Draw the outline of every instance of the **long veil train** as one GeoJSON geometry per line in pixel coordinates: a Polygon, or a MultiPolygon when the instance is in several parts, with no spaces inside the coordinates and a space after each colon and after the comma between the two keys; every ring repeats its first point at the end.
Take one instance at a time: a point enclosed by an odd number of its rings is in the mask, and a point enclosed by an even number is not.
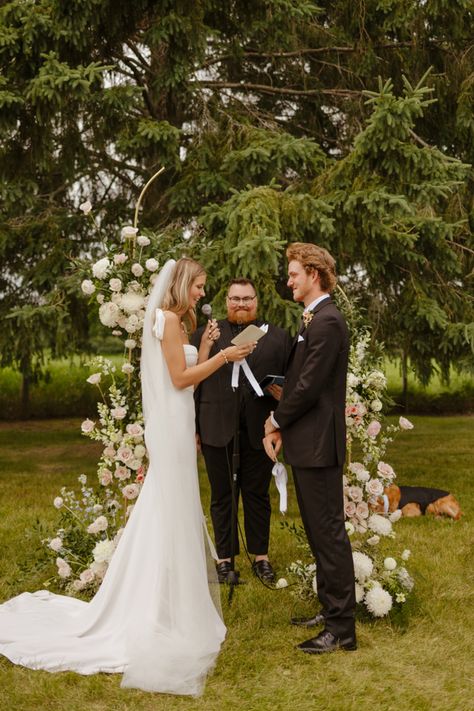
{"type": "MultiPolygon", "coordinates": [[[[206,675],[213,665],[225,635],[225,627],[219,614],[217,581],[210,582],[209,544],[199,494],[194,433],[194,405],[192,388],[178,390],[172,385],[161,347],[164,322],[159,307],[174,267],[171,259],[162,269],[150,296],[145,317],[141,368],[146,440],[150,464],[143,487],[113,557],[100,589],[90,603],[44,591],[21,594],[0,606],[0,652],[13,662],[31,668],[52,671],[72,670],[82,674],[101,672],[124,672],[122,686],[178,694],[200,694],[206,675]]],[[[197,351],[191,346],[185,346],[187,365],[196,363],[197,351]]]]}

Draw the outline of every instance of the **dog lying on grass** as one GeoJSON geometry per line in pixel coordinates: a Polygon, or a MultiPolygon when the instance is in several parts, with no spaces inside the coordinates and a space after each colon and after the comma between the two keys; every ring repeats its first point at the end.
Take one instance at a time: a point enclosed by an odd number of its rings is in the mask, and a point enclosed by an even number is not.
{"type": "Polygon", "coordinates": [[[425,514],[437,516],[448,516],[458,521],[462,514],[459,503],[453,495],[446,491],[425,487],[399,486],[391,484],[384,489],[384,493],[373,506],[375,513],[390,513],[400,508],[404,517],[416,517],[425,514]]]}

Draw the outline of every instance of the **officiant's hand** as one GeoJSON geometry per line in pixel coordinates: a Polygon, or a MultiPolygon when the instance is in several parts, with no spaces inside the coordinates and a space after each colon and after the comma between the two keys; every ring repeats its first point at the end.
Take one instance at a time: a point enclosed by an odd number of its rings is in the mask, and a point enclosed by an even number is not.
{"type": "Polygon", "coordinates": [[[263,438],[263,445],[266,453],[273,462],[276,462],[279,453],[281,449],[282,443],[282,438],[279,429],[269,434],[263,438]]]}
{"type": "Polygon", "coordinates": [[[282,390],[282,386],[274,384],[272,384],[265,389],[265,391],[269,393],[275,400],[280,401],[282,390]]]}

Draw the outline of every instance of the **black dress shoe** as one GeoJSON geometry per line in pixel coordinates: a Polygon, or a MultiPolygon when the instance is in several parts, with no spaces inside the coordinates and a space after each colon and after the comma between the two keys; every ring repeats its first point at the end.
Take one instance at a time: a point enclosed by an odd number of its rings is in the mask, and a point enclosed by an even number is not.
{"type": "Polygon", "coordinates": [[[252,568],[255,575],[265,582],[271,583],[275,581],[275,575],[272,567],[268,560],[263,559],[258,561],[254,561],[252,564],[252,568]]]}
{"type": "Polygon", "coordinates": [[[319,654],[336,651],[336,650],[341,649],[348,651],[353,651],[357,649],[356,637],[354,635],[346,637],[337,637],[328,631],[324,630],[316,637],[305,641],[297,646],[297,648],[304,652],[312,654],[319,654]]]}
{"type": "Polygon", "coordinates": [[[218,582],[221,584],[226,583],[228,579],[228,575],[231,570],[231,563],[228,561],[223,561],[216,564],[216,569],[218,578],[218,582]]]}
{"type": "Polygon", "coordinates": [[[291,618],[290,622],[292,625],[310,628],[325,624],[325,618],[323,614],[316,614],[315,616],[307,618],[297,617],[291,618]]]}

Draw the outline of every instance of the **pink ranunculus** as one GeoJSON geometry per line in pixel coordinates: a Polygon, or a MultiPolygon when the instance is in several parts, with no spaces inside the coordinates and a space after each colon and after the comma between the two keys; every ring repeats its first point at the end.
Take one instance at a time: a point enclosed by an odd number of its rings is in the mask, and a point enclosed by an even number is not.
{"type": "Polygon", "coordinates": [[[370,437],[376,437],[379,433],[381,429],[381,423],[376,420],[372,420],[374,421],[371,421],[367,428],[367,435],[370,437]]]}
{"type": "Polygon", "coordinates": [[[404,430],[408,430],[413,429],[414,425],[406,418],[402,416],[399,419],[399,424],[400,428],[404,430]]]}
{"type": "Polygon", "coordinates": [[[120,480],[125,480],[131,477],[131,471],[126,467],[122,466],[118,466],[115,470],[114,474],[116,478],[120,480]]]}
{"type": "Polygon", "coordinates": [[[144,477],[143,473],[139,473],[141,474],[137,474],[135,480],[138,483],[143,483],[144,479],[144,477]]]}

